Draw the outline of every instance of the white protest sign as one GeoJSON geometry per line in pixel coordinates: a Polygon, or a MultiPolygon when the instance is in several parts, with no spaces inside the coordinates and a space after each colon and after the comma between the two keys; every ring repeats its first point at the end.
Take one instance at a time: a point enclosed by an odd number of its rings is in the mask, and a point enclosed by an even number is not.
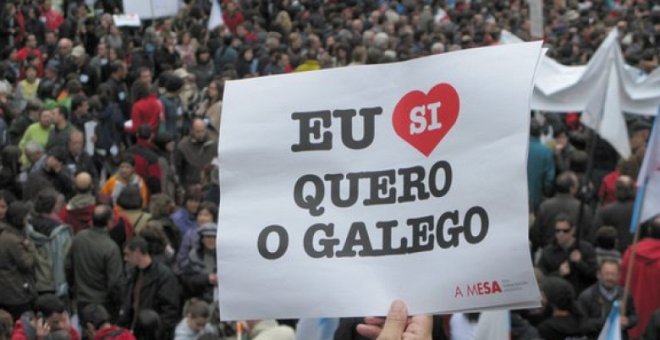
{"type": "Polygon", "coordinates": [[[219,212],[218,263],[220,310],[222,320],[383,315],[395,298],[404,299],[411,313],[444,312],[514,306],[522,308],[538,305],[540,300],[529,253],[526,166],[529,124],[529,105],[535,69],[541,53],[541,41],[461,51],[392,64],[361,66],[227,82],[225,91],[219,146],[221,200],[219,212]]]}
{"type": "Polygon", "coordinates": [[[143,19],[150,19],[176,16],[181,5],[178,0],[123,0],[123,5],[124,13],[129,14],[136,14],[143,19]]]}
{"type": "Polygon", "coordinates": [[[141,23],[141,21],[139,15],[135,14],[122,14],[118,15],[113,15],[113,19],[115,26],[120,27],[140,27],[141,23]]]}

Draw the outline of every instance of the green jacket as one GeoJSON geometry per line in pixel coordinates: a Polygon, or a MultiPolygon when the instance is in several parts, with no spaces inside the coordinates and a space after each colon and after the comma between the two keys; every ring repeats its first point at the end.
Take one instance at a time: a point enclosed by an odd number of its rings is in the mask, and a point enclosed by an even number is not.
{"type": "Polygon", "coordinates": [[[66,270],[68,280],[71,284],[76,297],[79,302],[90,303],[107,304],[112,301],[119,301],[123,271],[122,256],[118,245],[111,239],[107,229],[92,227],[81,231],[74,237],[72,245],[67,255],[66,270]]]}
{"type": "Polygon", "coordinates": [[[0,301],[6,305],[19,305],[32,302],[37,296],[34,275],[35,253],[34,245],[30,242],[26,242],[25,237],[17,230],[12,227],[6,225],[0,224],[0,301]]]}

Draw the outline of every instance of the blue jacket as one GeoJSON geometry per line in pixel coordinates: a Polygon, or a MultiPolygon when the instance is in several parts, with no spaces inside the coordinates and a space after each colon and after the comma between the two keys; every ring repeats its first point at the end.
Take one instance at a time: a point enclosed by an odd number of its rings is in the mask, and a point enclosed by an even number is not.
{"type": "Polygon", "coordinates": [[[555,174],[555,165],[552,151],[540,142],[540,138],[530,137],[527,168],[528,176],[529,202],[531,211],[537,210],[543,198],[544,193],[549,192],[553,185],[555,174]]]}

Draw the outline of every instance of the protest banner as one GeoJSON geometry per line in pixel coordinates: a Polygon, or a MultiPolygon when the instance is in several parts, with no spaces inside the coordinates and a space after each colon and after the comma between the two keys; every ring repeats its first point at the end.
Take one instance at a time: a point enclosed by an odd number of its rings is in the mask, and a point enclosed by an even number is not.
{"type": "Polygon", "coordinates": [[[139,15],[135,14],[120,14],[118,15],[113,15],[113,21],[116,27],[140,27],[141,23],[141,21],[139,15]]]}
{"type": "Polygon", "coordinates": [[[361,66],[227,82],[225,89],[219,147],[221,199],[219,212],[218,265],[220,312],[222,320],[383,315],[396,297],[405,300],[411,313],[444,312],[538,306],[540,298],[532,269],[528,240],[526,161],[529,126],[529,107],[535,69],[541,54],[541,41],[461,51],[391,64],[361,66]]]}
{"type": "Polygon", "coordinates": [[[123,5],[124,13],[129,14],[137,14],[142,19],[151,19],[175,16],[182,4],[178,0],[143,0],[137,1],[123,0],[123,5]]]}

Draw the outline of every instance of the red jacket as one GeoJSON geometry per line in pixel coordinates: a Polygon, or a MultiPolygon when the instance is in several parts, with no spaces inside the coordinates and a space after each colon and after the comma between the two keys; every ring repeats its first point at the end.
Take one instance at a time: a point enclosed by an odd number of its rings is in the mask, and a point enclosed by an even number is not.
{"type": "Polygon", "coordinates": [[[71,226],[73,230],[74,234],[76,234],[84,229],[88,228],[91,225],[93,212],[95,208],[95,205],[89,205],[89,206],[78,208],[73,208],[69,211],[69,207],[62,209],[59,215],[63,222],[71,226]]]}
{"type": "MultiPolygon", "coordinates": [[[[639,322],[636,327],[629,330],[629,336],[632,338],[639,338],[643,333],[654,311],[660,307],[660,290],[658,282],[660,282],[660,240],[647,238],[639,242],[636,247],[636,253],[634,261],[630,288],[632,294],[639,318],[639,322]]],[[[628,269],[631,253],[631,246],[625,253],[623,259],[622,274],[622,285],[625,284],[625,277],[628,269]]]]}
{"type": "Polygon", "coordinates": [[[149,94],[149,95],[135,102],[132,107],[131,112],[132,127],[126,131],[129,133],[134,134],[142,124],[148,124],[151,128],[153,134],[157,133],[159,124],[163,115],[163,106],[159,99],[154,94],[149,94]]]}
{"type": "MultiPolygon", "coordinates": [[[[37,337],[28,337],[25,327],[29,327],[28,333],[36,334],[36,330],[33,329],[31,325],[23,326],[23,320],[19,319],[16,323],[11,336],[11,340],[35,340],[37,337]]],[[[80,340],[80,336],[74,328],[70,327],[69,330],[69,335],[71,340],[80,340]]]]}
{"type": "Polygon", "coordinates": [[[598,192],[598,196],[602,205],[603,206],[616,201],[616,182],[619,176],[619,171],[615,170],[606,175],[603,179],[600,187],[598,192]]]}
{"type": "Polygon", "coordinates": [[[153,194],[161,192],[160,183],[162,175],[162,170],[160,166],[158,154],[156,152],[156,146],[147,140],[138,138],[137,143],[126,150],[127,152],[133,156],[135,160],[135,170],[137,174],[145,180],[150,193],[153,194]]]}
{"type": "Polygon", "coordinates": [[[132,333],[127,330],[114,325],[111,326],[111,327],[100,330],[94,337],[93,340],[134,340],[136,339],[132,333]]]}

